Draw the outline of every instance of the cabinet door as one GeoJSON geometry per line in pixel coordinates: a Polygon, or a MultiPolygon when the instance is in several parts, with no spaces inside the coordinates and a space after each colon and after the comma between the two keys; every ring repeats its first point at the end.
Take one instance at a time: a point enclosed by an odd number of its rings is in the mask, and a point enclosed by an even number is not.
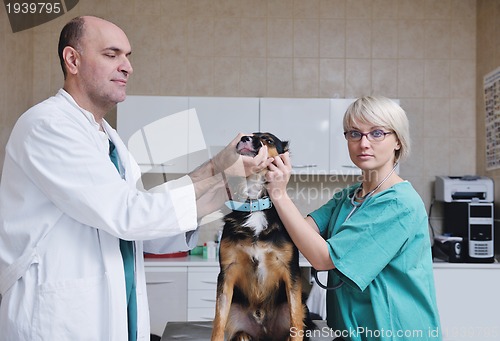
{"type": "Polygon", "coordinates": [[[361,174],[360,170],[351,160],[349,154],[346,140],[343,134],[344,131],[343,126],[343,118],[348,106],[356,99],[331,99],[330,112],[330,174],[361,174]]]}
{"type": "Polygon", "coordinates": [[[212,320],[215,316],[216,297],[217,285],[217,279],[219,272],[219,267],[190,267],[188,271],[188,321],[212,320]]]}
{"type": "Polygon", "coordinates": [[[436,296],[444,341],[472,340],[491,341],[500,339],[500,317],[498,313],[498,307],[500,307],[500,296],[498,292],[500,280],[500,267],[497,263],[493,265],[469,264],[446,264],[434,269],[436,296]]]}
{"type": "Polygon", "coordinates": [[[269,132],[274,134],[282,140],[288,140],[290,143],[290,154],[293,166],[294,173],[299,174],[328,174],[329,170],[329,153],[330,143],[329,139],[330,103],[330,99],[270,98],[262,98],[260,101],[260,130],[264,132],[269,132]]]}
{"type": "Polygon", "coordinates": [[[146,281],[148,298],[150,313],[151,333],[161,336],[168,321],[187,321],[187,271],[186,267],[158,267],[156,268],[146,267],[146,281]]]}
{"type": "Polygon", "coordinates": [[[189,107],[196,110],[208,151],[208,155],[194,154],[190,156],[188,164],[190,170],[195,168],[210,157],[219,151],[235,138],[238,133],[250,133],[257,132],[259,127],[259,98],[253,98],[212,97],[189,97],[189,107]]]}
{"type": "Polygon", "coordinates": [[[196,112],[188,109],[188,97],[148,96],[128,96],[124,102],[118,104],[117,119],[117,131],[144,172],[176,173],[185,174],[188,170],[188,155],[196,153],[206,153],[206,148],[196,112]]]}

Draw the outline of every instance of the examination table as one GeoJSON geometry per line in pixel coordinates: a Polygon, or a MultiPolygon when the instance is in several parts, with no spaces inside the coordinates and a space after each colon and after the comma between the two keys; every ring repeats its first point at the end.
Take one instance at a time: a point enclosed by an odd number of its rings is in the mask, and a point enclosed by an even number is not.
{"type": "MultiPolygon", "coordinates": [[[[212,325],[212,321],[205,321],[201,322],[168,322],[162,336],[161,341],[183,340],[196,341],[206,341],[210,340],[212,325]]],[[[310,341],[332,341],[335,337],[334,333],[328,328],[325,321],[314,321],[319,328],[313,332],[316,334],[310,334],[310,341]]]]}

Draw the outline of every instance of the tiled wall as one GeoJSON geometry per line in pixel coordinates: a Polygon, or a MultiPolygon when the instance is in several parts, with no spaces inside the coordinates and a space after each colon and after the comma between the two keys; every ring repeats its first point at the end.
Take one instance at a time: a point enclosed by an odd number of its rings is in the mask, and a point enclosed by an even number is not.
{"type": "MultiPolygon", "coordinates": [[[[413,155],[401,168],[401,175],[413,182],[428,206],[431,200],[433,181],[436,175],[476,174],[476,0],[151,0],[119,1],[81,0],[76,8],[61,18],[32,30],[30,34],[9,33],[5,11],[0,8],[0,23],[4,31],[2,36],[15,46],[12,40],[24,39],[17,49],[2,50],[2,58],[6,57],[11,61],[1,82],[2,89],[8,88],[13,96],[25,88],[10,90],[10,80],[21,75],[28,91],[33,87],[32,103],[37,102],[54,93],[63,83],[56,53],[57,39],[62,25],[72,17],[81,14],[94,14],[112,20],[124,29],[132,42],[134,74],[129,89],[129,94],[164,95],[282,97],[356,97],[368,94],[379,94],[398,99],[410,118],[413,143],[413,155]]],[[[0,97],[3,117],[0,141],[5,141],[9,126],[27,104],[25,99],[9,97],[0,97]]],[[[329,198],[319,198],[314,202],[301,203],[305,211],[329,198]]],[[[321,180],[304,184],[313,187],[322,187],[321,180]]]]}

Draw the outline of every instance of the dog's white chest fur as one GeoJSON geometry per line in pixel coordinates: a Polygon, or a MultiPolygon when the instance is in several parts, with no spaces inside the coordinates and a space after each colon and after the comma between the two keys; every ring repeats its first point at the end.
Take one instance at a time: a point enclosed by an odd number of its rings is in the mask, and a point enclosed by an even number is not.
{"type": "Polygon", "coordinates": [[[250,213],[247,219],[243,225],[250,228],[254,231],[254,235],[257,236],[265,229],[267,228],[268,224],[268,222],[265,213],[261,211],[256,211],[258,212],[254,212],[250,213]]]}

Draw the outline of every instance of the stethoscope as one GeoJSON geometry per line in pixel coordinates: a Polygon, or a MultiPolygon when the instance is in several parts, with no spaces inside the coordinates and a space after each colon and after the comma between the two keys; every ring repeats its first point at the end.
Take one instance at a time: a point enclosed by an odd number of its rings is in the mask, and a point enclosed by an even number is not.
{"type": "MultiPolygon", "coordinates": [[[[397,167],[398,163],[396,162],[393,168],[381,182],[372,190],[365,195],[361,197],[358,196],[362,190],[362,184],[355,190],[350,200],[353,207],[346,218],[345,221],[349,219],[356,210],[356,209],[360,207],[364,201],[373,195],[381,186],[394,172],[397,167]]],[[[330,287],[320,282],[317,275],[319,271],[315,270],[313,274],[316,282],[320,288],[327,290],[335,290],[343,286],[344,282],[342,281],[338,284],[334,286],[330,287]]],[[[329,271],[328,269],[323,271],[329,271]]]]}

